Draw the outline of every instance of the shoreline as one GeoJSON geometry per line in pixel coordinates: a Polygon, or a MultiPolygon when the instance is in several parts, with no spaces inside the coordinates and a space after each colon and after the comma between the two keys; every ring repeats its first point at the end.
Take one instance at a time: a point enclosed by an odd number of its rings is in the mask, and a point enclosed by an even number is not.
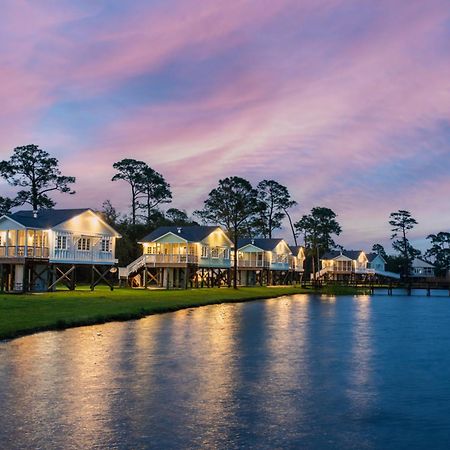
{"type": "Polygon", "coordinates": [[[288,295],[305,294],[328,295],[355,295],[364,294],[364,290],[356,288],[326,288],[317,290],[292,286],[287,287],[245,287],[235,290],[227,287],[184,290],[134,290],[126,288],[117,289],[111,292],[104,289],[99,289],[93,292],[85,290],[71,291],[62,291],[49,293],[16,295],[0,295],[0,342],[7,342],[20,337],[47,331],[59,331],[71,328],[140,319],[151,315],[174,312],[180,310],[224,303],[238,303],[282,297],[288,295]]]}

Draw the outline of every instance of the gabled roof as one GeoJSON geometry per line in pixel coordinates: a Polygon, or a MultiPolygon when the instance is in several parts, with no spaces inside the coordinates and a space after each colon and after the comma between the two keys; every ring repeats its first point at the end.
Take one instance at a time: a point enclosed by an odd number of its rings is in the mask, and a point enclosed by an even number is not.
{"type": "Polygon", "coordinates": [[[196,225],[192,226],[163,226],[158,228],[144,237],[138,242],[152,242],[156,240],[169,233],[176,235],[189,242],[200,242],[220,227],[218,226],[207,226],[196,225]]]}
{"type": "Polygon", "coordinates": [[[270,239],[261,238],[257,239],[246,238],[238,240],[238,250],[248,245],[253,245],[265,251],[273,251],[279,243],[284,240],[280,238],[278,239],[274,238],[270,239]]]}
{"type": "Polygon", "coordinates": [[[298,255],[302,249],[304,247],[300,246],[289,246],[289,248],[291,251],[293,255],[298,255]]]}
{"type": "Polygon", "coordinates": [[[341,251],[337,250],[332,250],[323,255],[321,259],[324,260],[329,260],[334,259],[342,255],[352,260],[357,260],[359,256],[362,252],[361,250],[345,250],[341,251]]]}
{"type": "Polygon", "coordinates": [[[415,258],[412,262],[412,267],[417,268],[434,268],[434,265],[425,261],[420,258],[415,258]]]}
{"type": "Polygon", "coordinates": [[[27,228],[44,229],[52,228],[55,226],[73,218],[86,211],[93,211],[88,208],[82,209],[49,209],[39,210],[36,217],[33,216],[33,211],[27,210],[23,210],[10,214],[4,215],[7,217],[22,225],[27,228]]]}
{"type": "Polygon", "coordinates": [[[378,257],[379,257],[386,263],[385,259],[380,255],[382,254],[372,252],[371,253],[367,253],[366,255],[368,259],[369,263],[370,263],[378,257]]]}

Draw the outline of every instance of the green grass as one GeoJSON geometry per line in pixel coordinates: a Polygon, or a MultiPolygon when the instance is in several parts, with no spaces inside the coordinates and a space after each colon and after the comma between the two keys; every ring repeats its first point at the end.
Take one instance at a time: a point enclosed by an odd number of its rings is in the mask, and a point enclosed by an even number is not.
{"type": "MultiPolygon", "coordinates": [[[[210,288],[186,290],[147,290],[117,289],[112,292],[105,288],[99,287],[93,292],[88,290],[62,291],[51,293],[19,295],[0,295],[0,339],[8,339],[39,331],[63,329],[76,326],[96,324],[111,321],[120,321],[140,318],[152,314],[174,311],[180,309],[219,303],[252,300],[301,293],[312,293],[312,289],[302,289],[298,287],[262,287],[240,288],[236,290],[228,288],[210,288]]],[[[346,288],[345,292],[339,292],[339,294],[356,294],[356,290],[346,288]]],[[[331,289],[323,289],[324,294],[337,294],[331,289]]]]}

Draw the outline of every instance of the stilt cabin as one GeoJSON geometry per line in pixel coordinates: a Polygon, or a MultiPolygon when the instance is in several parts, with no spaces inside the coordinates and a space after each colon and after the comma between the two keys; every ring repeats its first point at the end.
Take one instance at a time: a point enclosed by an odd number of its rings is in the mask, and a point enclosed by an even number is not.
{"type": "Polygon", "coordinates": [[[230,285],[231,249],[232,243],[222,228],[215,226],[166,226],[157,229],[139,241],[143,249],[143,255],[126,267],[120,269],[120,277],[127,280],[134,287],[149,287],[153,286],[167,288],[208,287],[230,285]]]}
{"type": "Polygon", "coordinates": [[[101,282],[105,282],[112,288],[109,274],[111,269],[117,262],[115,255],[116,239],[121,236],[91,209],[51,209],[36,211],[20,211],[0,217],[0,287],[2,291],[22,292],[29,291],[44,291],[53,290],[58,284],[64,284],[70,289],[74,289],[76,284],[76,269],[82,267],[91,269],[91,289],[101,282]]]}
{"type": "Polygon", "coordinates": [[[302,281],[304,271],[304,267],[305,255],[304,248],[301,246],[290,246],[291,255],[290,258],[290,269],[293,275],[293,281],[298,282],[302,281]]]}
{"type": "Polygon", "coordinates": [[[435,277],[435,267],[431,264],[419,258],[415,258],[411,264],[411,268],[410,277],[417,279],[429,279],[435,277]]]}
{"type": "Polygon", "coordinates": [[[261,239],[241,239],[238,243],[238,284],[246,286],[259,285],[279,285],[292,283],[292,277],[293,273],[291,269],[292,253],[287,243],[282,239],[261,239]]]}
{"type": "Polygon", "coordinates": [[[348,282],[356,279],[357,278],[363,278],[374,275],[375,271],[372,269],[368,268],[368,259],[364,251],[346,250],[340,251],[336,251],[327,252],[321,259],[321,269],[317,274],[318,278],[333,281],[344,281],[348,282]]]}

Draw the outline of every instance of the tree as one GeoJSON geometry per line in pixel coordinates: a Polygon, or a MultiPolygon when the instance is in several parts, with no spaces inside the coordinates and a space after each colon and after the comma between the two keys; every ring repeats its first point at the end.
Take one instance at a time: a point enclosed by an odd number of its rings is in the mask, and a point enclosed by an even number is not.
{"type": "Polygon", "coordinates": [[[194,225],[197,223],[191,219],[188,215],[185,210],[181,210],[176,208],[169,208],[165,213],[165,217],[171,224],[178,225],[194,225]]]}
{"type": "Polygon", "coordinates": [[[0,174],[10,185],[25,188],[17,193],[16,201],[17,205],[30,204],[35,212],[40,208],[52,208],[56,204],[47,194],[54,191],[71,194],[75,193],[68,185],[75,183],[75,177],[61,175],[59,167],[59,162],[55,157],[50,157],[49,153],[41,149],[36,145],[29,145],[15,148],[13,154],[9,160],[0,161],[0,174]]]}
{"type": "Polygon", "coordinates": [[[372,251],[380,255],[387,263],[388,257],[388,256],[382,244],[377,243],[372,246],[372,251]]]}
{"type": "Polygon", "coordinates": [[[432,258],[438,275],[446,275],[450,269],[450,232],[440,232],[436,234],[431,234],[426,238],[431,241],[431,248],[426,251],[425,256],[428,258],[432,258]]]}
{"type": "Polygon", "coordinates": [[[105,200],[102,204],[102,208],[100,212],[104,219],[108,224],[112,226],[116,226],[119,220],[120,216],[120,214],[112,204],[110,200],[105,200]]]}
{"type": "Polygon", "coordinates": [[[315,278],[316,272],[319,268],[320,255],[336,246],[332,235],[339,235],[342,230],[336,219],[337,215],[331,209],[324,207],[313,207],[309,215],[303,215],[301,219],[294,225],[298,232],[303,234],[305,239],[305,246],[310,252],[312,260],[312,270],[315,278]]]}
{"type": "Polygon", "coordinates": [[[204,202],[204,206],[202,210],[193,212],[205,222],[218,224],[224,226],[231,237],[234,245],[233,287],[237,289],[237,268],[238,240],[245,235],[245,232],[248,228],[248,223],[253,220],[258,211],[257,191],[251,186],[250,182],[242,178],[234,176],[219,180],[218,186],[209,193],[208,197],[204,202]]]}
{"type": "Polygon", "coordinates": [[[297,204],[291,197],[287,188],[274,180],[262,180],[257,187],[257,195],[260,206],[260,210],[257,218],[255,222],[256,228],[263,237],[272,238],[273,230],[281,228],[283,219],[288,215],[295,240],[296,242],[296,235],[292,227],[292,222],[288,214],[288,210],[297,204]]]}
{"type": "Polygon", "coordinates": [[[0,215],[9,214],[11,210],[14,206],[17,206],[15,201],[12,199],[5,197],[0,196],[0,215]]]}
{"type": "Polygon", "coordinates": [[[118,172],[113,176],[112,181],[122,180],[127,182],[130,186],[131,192],[132,223],[134,225],[136,224],[136,220],[138,204],[138,199],[143,191],[142,181],[144,176],[143,173],[147,166],[145,162],[136,160],[134,159],[126,158],[113,164],[113,168],[118,172]]]}
{"type": "Polygon", "coordinates": [[[412,262],[414,258],[421,253],[414,249],[410,243],[407,236],[409,231],[417,225],[417,221],[412,216],[410,212],[405,210],[399,210],[396,212],[391,213],[389,223],[392,228],[392,234],[391,238],[392,242],[392,247],[398,252],[399,252],[403,260],[403,275],[407,277],[410,272],[412,262]]]}
{"type": "Polygon", "coordinates": [[[172,194],[170,190],[170,186],[166,181],[162,175],[147,165],[146,164],[141,173],[140,180],[138,180],[140,194],[137,195],[138,202],[137,207],[145,211],[145,218],[147,223],[151,223],[153,217],[157,206],[163,203],[170,203],[172,199],[172,194]]]}

